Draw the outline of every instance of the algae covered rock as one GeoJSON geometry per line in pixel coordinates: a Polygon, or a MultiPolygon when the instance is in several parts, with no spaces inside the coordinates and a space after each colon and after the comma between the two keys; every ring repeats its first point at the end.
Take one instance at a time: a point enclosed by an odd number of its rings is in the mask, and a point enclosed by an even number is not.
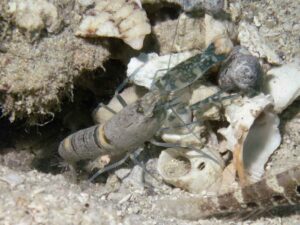
{"type": "Polygon", "coordinates": [[[11,121],[21,118],[26,118],[30,123],[34,123],[48,119],[54,115],[60,108],[62,98],[68,96],[72,96],[72,92],[75,78],[79,77],[83,71],[90,71],[103,66],[104,61],[108,59],[109,53],[97,40],[86,41],[80,38],[75,37],[74,31],[79,24],[81,9],[75,0],[53,1],[41,0],[35,1],[31,0],[21,1],[16,0],[10,1],[6,1],[0,2],[0,39],[1,46],[0,57],[0,102],[3,114],[8,115],[11,121]]]}

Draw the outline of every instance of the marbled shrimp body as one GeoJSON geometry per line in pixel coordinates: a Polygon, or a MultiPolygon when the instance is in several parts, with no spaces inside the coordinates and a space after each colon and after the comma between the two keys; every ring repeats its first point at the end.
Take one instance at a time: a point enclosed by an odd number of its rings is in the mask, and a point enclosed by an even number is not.
{"type": "Polygon", "coordinates": [[[99,156],[104,155],[114,156],[123,154],[127,152],[133,151],[142,146],[145,141],[150,140],[161,126],[162,121],[165,117],[165,112],[164,108],[158,108],[155,106],[159,105],[160,100],[158,92],[149,92],[136,102],[129,105],[124,108],[104,124],[93,126],[76,132],[70,135],[61,142],[59,148],[59,153],[62,158],[71,163],[74,163],[81,160],[90,159],[94,159],[99,156]]]}
{"type": "Polygon", "coordinates": [[[158,88],[162,93],[169,92],[175,93],[185,88],[203,77],[206,72],[218,63],[224,60],[225,56],[221,54],[219,55],[215,54],[216,49],[214,44],[212,44],[203,52],[191,57],[184,61],[180,63],[171,69],[161,78],[154,83],[154,88],[158,88]]]}
{"type": "Polygon", "coordinates": [[[215,54],[215,47],[213,43],[202,53],[190,58],[176,66],[167,72],[165,76],[156,82],[154,87],[149,92],[136,102],[129,105],[124,108],[104,124],[91,127],[78,131],[64,139],[59,146],[59,153],[67,162],[74,163],[81,160],[94,159],[99,156],[104,155],[114,156],[115,155],[123,155],[129,152],[133,151],[142,146],[145,141],[149,141],[155,134],[162,125],[162,123],[166,116],[167,109],[173,104],[174,96],[178,92],[202,77],[205,73],[217,63],[223,60],[224,56],[215,54]]]}

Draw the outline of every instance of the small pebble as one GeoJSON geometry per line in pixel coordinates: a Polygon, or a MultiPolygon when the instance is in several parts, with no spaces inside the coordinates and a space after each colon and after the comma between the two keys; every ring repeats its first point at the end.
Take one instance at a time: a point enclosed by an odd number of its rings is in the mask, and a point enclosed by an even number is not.
{"type": "Polygon", "coordinates": [[[0,177],[0,181],[1,180],[7,183],[13,188],[20,184],[24,182],[24,178],[15,173],[11,173],[5,176],[0,177]]]}

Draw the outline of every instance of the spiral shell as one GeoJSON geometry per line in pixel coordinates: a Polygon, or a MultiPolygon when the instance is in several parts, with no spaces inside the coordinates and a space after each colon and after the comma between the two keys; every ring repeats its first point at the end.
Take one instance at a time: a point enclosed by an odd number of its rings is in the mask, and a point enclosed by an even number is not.
{"type": "Polygon", "coordinates": [[[262,76],[263,72],[260,64],[258,58],[252,55],[244,48],[240,46],[236,46],[227,58],[223,65],[219,74],[218,83],[221,88],[227,90],[237,90],[246,91],[260,90],[262,83],[262,76]]]}
{"type": "Polygon", "coordinates": [[[186,190],[193,193],[200,193],[206,190],[217,190],[222,180],[222,173],[224,166],[223,160],[218,153],[207,148],[204,148],[200,150],[195,149],[173,148],[169,148],[161,152],[159,157],[158,164],[158,170],[159,174],[163,177],[164,181],[175,186],[186,190]]]}

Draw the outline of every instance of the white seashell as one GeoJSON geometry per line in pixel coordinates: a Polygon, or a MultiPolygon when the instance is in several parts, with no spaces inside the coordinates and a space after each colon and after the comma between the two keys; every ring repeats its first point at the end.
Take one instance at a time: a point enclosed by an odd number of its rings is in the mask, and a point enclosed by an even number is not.
{"type": "Polygon", "coordinates": [[[212,190],[218,190],[218,189],[222,180],[222,174],[224,166],[223,160],[220,155],[216,152],[207,148],[204,148],[200,150],[179,148],[177,149],[173,148],[169,148],[163,151],[162,151],[159,157],[158,162],[157,168],[159,173],[163,178],[165,182],[193,193],[200,193],[206,190],[214,191],[212,190]]]}
{"type": "Polygon", "coordinates": [[[234,104],[227,106],[225,113],[227,119],[230,124],[227,128],[223,128],[218,131],[220,133],[224,136],[227,141],[227,148],[233,152],[237,171],[238,171],[241,182],[247,183],[249,181],[253,182],[259,180],[264,173],[264,166],[269,159],[270,155],[275,151],[280,144],[281,138],[278,127],[279,123],[279,117],[272,111],[273,101],[272,96],[261,94],[252,98],[244,97],[242,100],[241,105],[234,104]]]}
{"type": "Polygon", "coordinates": [[[145,54],[141,54],[137,57],[131,58],[130,62],[129,62],[127,71],[127,75],[136,85],[143,86],[150,89],[153,81],[163,76],[167,72],[168,68],[167,68],[170,61],[170,68],[171,68],[190,57],[194,55],[190,52],[182,52],[184,53],[170,54],[162,56],[158,56],[158,54],[154,53],[145,54]]]}
{"type": "Polygon", "coordinates": [[[259,58],[266,58],[269,63],[274,64],[281,64],[282,62],[281,60],[274,50],[271,49],[267,44],[266,40],[260,35],[258,30],[255,26],[250,24],[246,22],[242,22],[239,24],[238,31],[238,41],[239,39],[241,45],[247,48],[251,53],[253,55],[259,58]]]}
{"type": "MultiPolygon", "coordinates": [[[[130,104],[134,102],[141,97],[148,91],[142,87],[132,86],[123,90],[123,92],[119,94],[123,97],[123,98],[127,104],[130,104]]],[[[102,107],[94,109],[92,117],[95,123],[100,124],[98,123],[103,124],[111,118],[114,114],[106,109],[102,107]]],[[[116,112],[117,112],[121,111],[123,107],[116,97],[113,97],[107,106],[114,110],[116,112]]]]}
{"type": "Polygon", "coordinates": [[[274,108],[277,113],[281,113],[285,109],[296,99],[300,96],[300,59],[296,59],[294,62],[286,64],[280,67],[274,68],[268,71],[266,79],[267,81],[264,88],[265,93],[270,94],[274,99],[274,108]]]}
{"type": "Polygon", "coordinates": [[[59,19],[57,8],[51,3],[45,0],[13,0],[8,3],[9,13],[14,14],[15,21],[17,26],[30,32],[39,32],[45,28],[49,33],[56,32],[59,28],[61,24],[61,19],[59,19]]]}
{"type": "Polygon", "coordinates": [[[145,12],[140,6],[140,2],[132,0],[127,1],[123,0],[117,0],[113,1],[107,0],[97,0],[94,9],[89,10],[83,18],[79,27],[76,33],[76,35],[84,37],[115,37],[120,38],[126,43],[136,50],[141,50],[145,36],[151,32],[151,27],[145,12]]]}

